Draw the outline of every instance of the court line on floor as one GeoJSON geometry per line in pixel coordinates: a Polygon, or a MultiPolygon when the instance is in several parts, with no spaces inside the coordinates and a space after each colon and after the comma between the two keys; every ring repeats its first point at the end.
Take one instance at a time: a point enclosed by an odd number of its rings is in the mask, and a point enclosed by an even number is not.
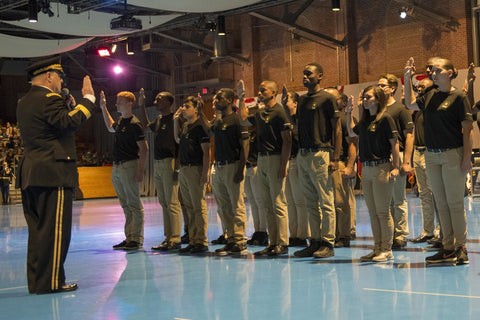
{"type": "Polygon", "coordinates": [[[367,288],[363,288],[364,290],[371,291],[387,292],[398,293],[414,294],[427,295],[437,296],[456,297],[465,298],[480,299],[480,296],[457,295],[453,294],[431,293],[429,292],[421,292],[409,291],[393,290],[383,289],[367,288]]]}
{"type": "Polygon", "coordinates": [[[18,287],[4,288],[0,288],[0,292],[5,291],[13,290],[18,289],[26,288],[29,286],[20,286],[18,287]]]}

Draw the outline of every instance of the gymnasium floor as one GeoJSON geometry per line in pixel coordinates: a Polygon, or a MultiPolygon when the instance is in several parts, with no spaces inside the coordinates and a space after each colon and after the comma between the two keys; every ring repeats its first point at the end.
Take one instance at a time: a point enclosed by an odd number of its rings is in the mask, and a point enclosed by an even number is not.
{"type": "MultiPolygon", "coordinates": [[[[197,319],[201,320],[214,319],[390,319],[480,319],[480,200],[465,198],[469,227],[469,265],[426,267],[424,258],[430,254],[423,251],[424,244],[409,244],[407,250],[394,252],[395,261],[385,263],[360,263],[359,257],[371,251],[372,239],[364,198],[357,196],[357,240],[352,242],[351,248],[336,249],[334,257],[322,260],[311,258],[293,258],[293,252],[298,248],[290,248],[290,255],[273,258],[254,258],[252,253],[262,247],[249,247],[249,254],[244,257],[217,257],[212,252],[221,246],[210,245],[210,253],[201,256],[157,253],[149,249],[163,240],[161,209],[155,198],[143,198],[145,210],[145,240],[144,249],[133,252],[113,251],[110,246],[123,240],[123,213],[116,199],[76,201],[74,205],[74,222],[71,244],[65,267],[68,281],[78,282],[79,288],[76,292],[44,295],[30,295],[27,290],[25,272],[27,229],[20,205],[0,206],[0,319],[70,319],[197,319]]],[[[417,236],[421,231],[421,218],[418,197],[408,194],[410,237],[417,236]]],[[[214,200],[209,196],[209,240],[216,239],[221,231],[214,200]]],[[[249,213],[247,236],[252,233],[253,224],[249,213]]]]}

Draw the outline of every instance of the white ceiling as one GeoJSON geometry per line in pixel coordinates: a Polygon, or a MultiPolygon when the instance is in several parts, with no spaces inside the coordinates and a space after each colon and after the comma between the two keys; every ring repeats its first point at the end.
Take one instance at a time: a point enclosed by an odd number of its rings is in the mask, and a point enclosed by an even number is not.
{"type": "MultiPolygon", "coordinates": [[[[127,34],[133,31],[110,30],[110,21],[121,15],[94,11],[83,12],[79,14],[67,14],[67,6],[59,3],[50,6],[55,16],[51,17],[40,12],[37,23],[30,23],[27,18],[19,21],[0,21],[12,25],[42,32],[85,37],[81,39],[75,38],[64,40],[46,40],[0,34],[1,43],[0,50],[0,57],[38,57],[61,53],[71,50],[83,44],[91,39],[90,37],[106,37],[127,34]]],[[[142,31],[157,27],[182,15],[181,13],[210,13],[230,10],[260,2],[264,0],[157,0],[153,1],[141,0],[129,0],[127,4],[150,9],[177,12],[171,14],[134,17],[142,20],[142,31]]]]}

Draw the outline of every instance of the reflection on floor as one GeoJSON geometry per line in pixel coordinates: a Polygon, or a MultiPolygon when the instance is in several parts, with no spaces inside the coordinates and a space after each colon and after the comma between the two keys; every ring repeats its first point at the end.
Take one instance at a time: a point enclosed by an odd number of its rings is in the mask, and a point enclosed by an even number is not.
{"type": "MultiPolygon", "coordinates": [[[[162,211],[155,198],[144,198],[145,214],[145,249],[133,252],[113,251],[110,246],[123,240],[123,213],[116,199],[77,201],[74,205],[74,224],[70,249],[66,265],[67,280],[79,282],[79,289],[72,293],[44,295],[28,295],[25,272],[27,231],[20,204],[0,207],[0,319],[201,319],[390,319],[480,319],[480,313],[480,244],[480,200],[465,199],[469,226],[469,251],[470,265],[458,266],[426,267],[424,258],[430,254],[423,251],[424,244],[409,244],[407,250],[394,252],[396,260],[386,263],[360,263],[359,257],[371,251],[372,239],[364,198],[357,196],[357,240],[352,242],[351,248],[336,249],[334,257],[322,260],[310,258],[293,258],[294,247],[290,249],[290,255],[277,258],[255,259],[252,252],[261,248],[251,246],[246,257],[217,257],[211,253],[200,256],[156,253],[149,249],[163,240],[162,211]]],[[[409,219],[411,238],[421,232],[420,200],[413,195],[409,195],[409,219]]],[[[209,198],[209,240],[216,239],[221,231],[213,199],[209,198]]],[[[253,233],[250,212],[247,235],[253,233]]],[[[211,245],[210,252],[220,247],[211,245]]]]}

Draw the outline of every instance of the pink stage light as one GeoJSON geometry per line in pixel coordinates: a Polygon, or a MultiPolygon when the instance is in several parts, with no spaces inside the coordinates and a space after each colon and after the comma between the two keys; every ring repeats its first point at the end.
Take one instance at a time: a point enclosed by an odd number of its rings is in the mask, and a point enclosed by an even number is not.
{"type": "Polygon", "coordinates": [[[118,75],[119,74],[123,73],[124,69],[121,66],[118,65],[114,66],[113,71],[113,72],[118,75]]]}
{"type": "Polygon", "coordinates": [[[99,48],[97,51],[98,55],[101,57],[107,57],[111,55],[109,50],[106,48],[99,48]]]}

